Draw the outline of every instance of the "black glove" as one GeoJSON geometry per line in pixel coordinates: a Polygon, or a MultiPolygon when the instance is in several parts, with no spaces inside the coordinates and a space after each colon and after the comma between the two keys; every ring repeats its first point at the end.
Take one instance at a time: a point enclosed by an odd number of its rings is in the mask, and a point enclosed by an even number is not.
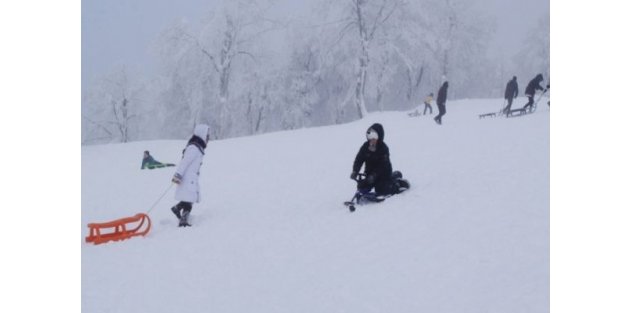
{"type": "Polygon", "coordinates": [[[357,176],[358,176],[357,172],[352,172],[350,176],[350,177],[352,180],[356,180],[357,176]]]}
{"type": "Polygon", "coordinates": [[[372,184],[374,183],[376,178],[375,175],[368,175],[366,179],[366,180],[368,184],[372,184]]]}

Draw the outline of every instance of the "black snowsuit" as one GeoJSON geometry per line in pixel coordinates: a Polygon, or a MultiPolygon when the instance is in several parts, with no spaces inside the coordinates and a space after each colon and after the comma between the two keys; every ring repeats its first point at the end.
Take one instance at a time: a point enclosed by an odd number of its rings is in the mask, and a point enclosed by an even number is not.
{"type": "Polygon", "coordinates": [[[438,92],[437,101],[436,101],[439,113],[434,119],[438,124],[442,124],[442,116],[444,116],[446,112],[445,104],[447,97],[447,93],[448,83],[446,80],[440,88],[438,92]]]}
{"type": "Polygon", "coordinates": [[[527,103],[523,108],[523,109],[530,108],[530,111],[533,106],[534,102],[534,97],[536,90],[543,90],[543,89],[540,85],[540,84],[543,80],[543,78],[542,74],[538,74],[535,78],[530,81],[526,88],[525,93],[525,94],[528,98],[528,102],[527,103]]]}
{"type": "Polygon", "coordinates": [[[505,93],[505,98],[507,101],[507,105],[503,112],[506,114],[511,110],[511,106],[514,98],[518,97],[518,85],[516,80],[516,76],[514,76],[513,79],[508,82],[506,86],[505,93]]]}
{"type": "Polygon", "coordinates": [[[375,193],[382,195],[393,194],[392,166],[389,157],[389,149],[383,140],[384,138],[384,130],[381,124],[375,123],[370,128],[377,132],[379,137],[375,151],[370,151],[369,146],[369,141],[366,141],[360,148],[355,158],[353,165],[353,173],[358,173],[365,162],[365,169],[364,173],[368,176],[368,179],[363,180],[358,188],[363,189],[370,189],[375,188],[375,193]],[[374,180],[370,183],[368,180],[374,180]]]}

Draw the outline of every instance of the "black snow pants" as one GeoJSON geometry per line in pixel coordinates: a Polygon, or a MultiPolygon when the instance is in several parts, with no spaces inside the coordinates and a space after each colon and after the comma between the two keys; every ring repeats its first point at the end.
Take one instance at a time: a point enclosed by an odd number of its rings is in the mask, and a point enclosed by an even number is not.
{"type": "Polygon", "coordinates": [[[527,104],[523,107],[523,109],[527,109],[529,106],[530,110],[529,108],[530,111],[533,107],[534,101],[534,96],[526,95],[528,96],[528,100],[527,104]]]}
{"type": "Polygon", "coordinates": [[[446,104],[442,104],[438,103],[437,105],[439,113],[434,119],[438,124],[441,124],[442,122],[442,116],[444,116],[446,112],[445,105],[446,104]]]}

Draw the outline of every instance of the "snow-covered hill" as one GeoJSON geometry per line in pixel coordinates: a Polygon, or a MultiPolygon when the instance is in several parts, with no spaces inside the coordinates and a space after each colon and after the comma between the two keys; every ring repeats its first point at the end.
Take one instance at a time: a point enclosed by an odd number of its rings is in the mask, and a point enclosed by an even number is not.
{"type": "MultiPolygon", "coordinates": [[[[498,110],[503,100],[496,99],[448,101],[442,127],[435,124],[429,116],[411,118],[404,112],[371,113],[367,118],[348,124],[290,131],[210,142],[201,171],[202,202],[193,206],[190,228],[180,228],[169,209],[175,202],[172,188],[150,213],[154,225],[147,237],[96,246],[82,243],[82,308],[84,312],[292,312],[549,312],[549,108],[542,104],[534,114],[516,118],[477,119],[479,114],[498,110]],[[349,179],[353,159],[364,139],[365,131],[374,121],[383,124],[393,166],[413,184],[411,190],[379,204],[360,207],[352,214],[341,203],[351,198],[356,185],[349,179]]],[[[158,161],[177,163],[186,142],[182,141],[148,141],[123,144],[82,147],[82,241],[87,234],[87,223],[111,220],[148,211],[169,186],[174,169],[140,170],[142,151],[149,150],[158,161]]],[[[523,105],[520,97],[513,107],[523,105]]]]}

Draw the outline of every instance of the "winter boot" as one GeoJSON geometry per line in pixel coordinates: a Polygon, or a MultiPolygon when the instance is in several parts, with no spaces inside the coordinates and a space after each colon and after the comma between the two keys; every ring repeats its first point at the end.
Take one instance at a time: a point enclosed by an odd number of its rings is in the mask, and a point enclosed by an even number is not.
{"type": "Polygon", "coordinates": [[[402,179],[402,178],[397,180],[397,187],[398,185],[397,193],[401,193],[404,191],[409,189],[410,188],[410,184],[406,179],[402,179]]]}
{"type": "Polygon", "coordinates": [[[188,223],[188,219],[190,212],[191,211],[184,210],[181,216],[179,223],[179,227],[185,227],[192,226],[188,223]]]}
{"type": "Polygon", "coordinates": [[[181,219],[180,208],[177,206],[173,206],[171,209],[171,210],[175,215],[178,219],[181,219]]]}

